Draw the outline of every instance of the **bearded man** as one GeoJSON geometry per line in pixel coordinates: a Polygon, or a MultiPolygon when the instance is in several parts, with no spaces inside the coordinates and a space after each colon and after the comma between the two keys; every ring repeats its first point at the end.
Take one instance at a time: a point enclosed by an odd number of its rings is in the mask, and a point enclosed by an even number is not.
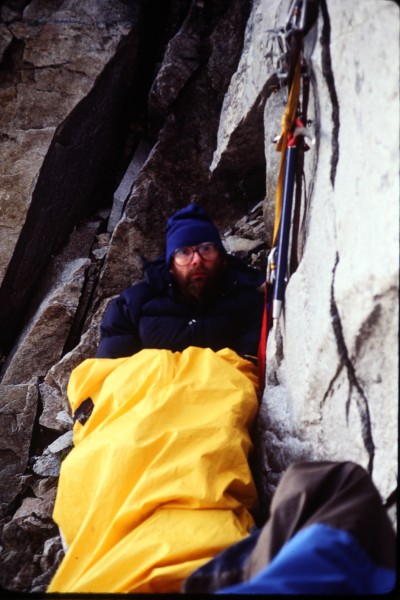
{"type": "Polygon", "coordinates": [[[74,448],[63,461],[53,517],[65,541],[66,554],[49,587],[50,592],[106,593],[179,592],[185,578],[212,556],[248,535],[255,522],[252,512],[257,510],[257,492],[250,464],[253,448],[250,431],[259,407],[257,368],[251,361],[257,354],[263,312],[264,296],[260,289],[263,279],[260,274],[225,252],[219,232],[203,208],[191,203],[167,220],[166,255],[145,266],[145,280],[124,290],[111,304],[101,324],[102,337],[96,358],[86,359],[72,371],[68,386],[68,397],[74,417],[74,448]]]}
{"type": "Polygon", "coordinates": [[[145,280],[126,289],[111,304],[104,317],[101,327],[101,339],[96,358],[114,358],[130,356],[146,348],[181,351],[190,346],[220,350],[227,347],[249,360],[256,361],[261,327],[264,301],[262,292],[263,276],[256,270],[247,266],[237,258],[226,253],[219,233],[210,217],[200,205],[192,203],[171,216],[167,222],[166,255],[145,265],[145,280]]]}

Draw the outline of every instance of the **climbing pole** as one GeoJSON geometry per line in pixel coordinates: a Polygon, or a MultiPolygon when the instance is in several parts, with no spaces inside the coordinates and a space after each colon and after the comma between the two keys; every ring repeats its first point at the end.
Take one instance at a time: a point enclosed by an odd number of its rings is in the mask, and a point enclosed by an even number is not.
{"type": "Polygon", "coordinates": [[[262,390],[264,386],[266,353],[266,343],[272,315],[275,332],[282,309],[288,270],[288,254],[291,236],[291,226],[294,192],[299,163],[299,154],[309,149],[304,138],[311,137],[305,125],[308,99],[309,73],[303,51],[303,40],[307,19],[307,12],[310,0],[291,0],[285,26],[278,29],[269,30],[271,54],[274,58],[275,72],[282,88],[288,88],[288,94],[286,107],[281,120],[281,134],[275,139],[277,143],[276,148],[281,154],[276,190],[274,227],[272,241],[272,248],[268,256],[264,316],[258,357],[259,363],[259,377],[262,390]]]}

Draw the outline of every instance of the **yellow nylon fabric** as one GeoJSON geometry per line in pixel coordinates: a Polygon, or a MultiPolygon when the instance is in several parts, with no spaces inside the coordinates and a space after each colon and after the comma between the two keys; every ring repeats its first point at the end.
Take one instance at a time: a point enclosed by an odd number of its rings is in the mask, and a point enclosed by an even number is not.
{"type": "Polygon", "coordinates": [[[144,350],[131,357],[119,359],[88,359],[72,371],[68,391],[73,410],[89,395],[96,405],[87,423],[74,425],[74,448],[62,463],[57,497],[53,517],[60,528],[69,548],[47,591],[70,593],[179,592],[183,581],[190,573],[224,549],[245,537],[254,523],[249,511],[256,503],[256,491],[247,460],[252,446],[248,430],[258,410],[256,367],[227,348],[219,352],[191,347],[179,353],[163,350],[144,350]]]}
{"type": "Polygon", "coordinates": [[[288,136],[293,127],[295,121],[300,93],[301,73],[301,55],[296,65],[293,79],[285,111],[282,117],[281,122],[282,129],[279,140],[276,147],[277,151],[281,152],[280,163],[276,191],[275,214],[273,237],[272,244],[273,248],[276,244],[276,240],[278,233],[282,208],[282,201],[284,178],[284,170],[286,149],[288,136]]]}

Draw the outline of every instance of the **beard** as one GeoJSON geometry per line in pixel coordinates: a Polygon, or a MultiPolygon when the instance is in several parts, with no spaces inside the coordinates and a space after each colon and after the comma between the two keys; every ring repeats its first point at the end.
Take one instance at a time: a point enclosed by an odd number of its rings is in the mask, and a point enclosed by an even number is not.
{"type": "Polygon", "coordinates": [[[195,267],[184,275],[175,271],[173,277],[175,284],[184,299],[192,303],[199,304],[205,304],[214,299],[222,289],[224,280],[223,273],[224,269],[222,265],[209,270],[201,266],[195,267]]]}

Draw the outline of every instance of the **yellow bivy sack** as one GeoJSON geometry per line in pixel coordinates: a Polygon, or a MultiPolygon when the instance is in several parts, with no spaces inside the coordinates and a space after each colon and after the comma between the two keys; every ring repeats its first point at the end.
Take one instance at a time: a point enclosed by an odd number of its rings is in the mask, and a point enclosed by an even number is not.
{"type": "Polygon", "coordinates": [[[74,423],[74,447],[62,463],[53,519],[59,527],[68,548],[47,592],[80,593],[174,593],[180,591],[184,578],[224,549],[247,536],[254,523],[250,511],[257,502],[255,487],[248,462],[248,454],[253,449],[248,429],[258,411],[256,367],[229,349],[218,351],[191,347],[181,352],[147,349],[127,358],[111,359],[87,359],[72,371],[68,388],[68,396],[73,412],[88,396],[95,402],[93,411],[86,424],[74,423]]]}

